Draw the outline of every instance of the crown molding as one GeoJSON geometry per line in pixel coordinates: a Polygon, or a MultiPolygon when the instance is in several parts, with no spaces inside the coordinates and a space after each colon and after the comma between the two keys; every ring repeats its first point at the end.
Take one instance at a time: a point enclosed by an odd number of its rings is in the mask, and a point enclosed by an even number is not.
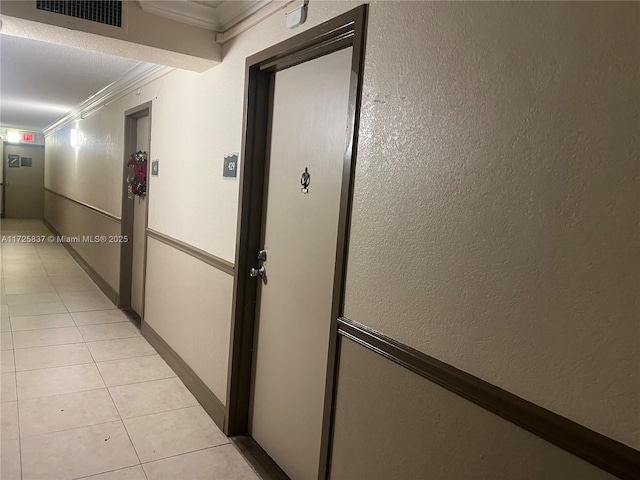
{"type": "Polygon", "coordinates": [[[156,15],[173,20],[209,30],[216,30],[218,21],[217,22],[216,8],[209,5],[198,3],[191,1],[181,1],[169,0],[165,1],[151,0],[138,0],[141,8],[144,12],[156,15]]]}
{"type": "Polygon", "coordinates": [[[106,105],[130,93],[141,86],[165,75],[176,69],[160,65],[150,65],[140,62],[126,72],[115,81],[85,100],[71,111],[65,116],[43,129],[45,136],[51,135],[62,128],[66,125],[80,118],[85,118],[106,105]]]}
{"type": "Polygon", "coordinates": [[[226,1],[217,7],[218,15],[218,27],[217,32],[224,32],[236,25],[247,19],[270,4],[274,3],[273,0],[254,0],[250,1],[226,1]]]}
{"type": "Polygon", "coordinates": [[[251,16],[274,1],[272,0],[229,0],[211,4],[209,3],[190,0],[186,1],[168,0],[138,0],[141,8],[144,12],[164,17],[176,21],[217,32],[223,32],[251,16]]]}
{"type": "Polygon", "coordinates": [[[250,15],[245,17],[220,33],[216,33],[216,42],[222,44],[241,34],[275,14],[286,9],[289,10],[304,5],[307,0],[284,0],[282,1],[269,1],[256,10],[250,15]]]}

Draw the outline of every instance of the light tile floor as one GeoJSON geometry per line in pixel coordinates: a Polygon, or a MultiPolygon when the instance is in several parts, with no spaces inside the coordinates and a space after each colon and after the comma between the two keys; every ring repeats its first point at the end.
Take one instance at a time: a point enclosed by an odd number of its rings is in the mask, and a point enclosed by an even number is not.
{"type": "MultiPolygon", "coordinates": [[[[235,480],[260,478],[213,422],[171,369],[141,335],[138,329],[102,293],[62,246],[56,243],[30,244],[5,242],[1,245],[1,331],[0,448],[2,480],[55,480],[89,478],[96,480],[185,480],[208,479],[235,480]]],[[[51,235],[40,221],[4,219],[1,224],[0,234],[5,238],[17,235],[51,235]]]]}

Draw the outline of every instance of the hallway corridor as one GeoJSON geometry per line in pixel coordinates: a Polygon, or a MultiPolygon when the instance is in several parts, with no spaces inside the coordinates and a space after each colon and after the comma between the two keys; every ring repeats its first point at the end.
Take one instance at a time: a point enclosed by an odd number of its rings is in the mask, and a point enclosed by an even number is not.
{"type": "Polygon", "coordinates": [[[61,480],[78,478],[133,480],[258,479],[257,475],[226,436],[221,432],[170,368],[140,334],[139,330],[102,293],[61,244],[45,242],[40,244],[8,243],[10,237],[20,235],[52,235],[40,221],[4,219],[2,223],[2,312],[1,465],[1,480],[32,479],[61,480]]]}

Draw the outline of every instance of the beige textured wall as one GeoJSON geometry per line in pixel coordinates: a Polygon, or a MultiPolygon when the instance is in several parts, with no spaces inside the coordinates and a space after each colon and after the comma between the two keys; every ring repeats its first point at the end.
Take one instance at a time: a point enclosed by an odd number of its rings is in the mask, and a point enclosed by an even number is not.
{"type": "Polygon", "coordinates": [[[118,217],[121,217],[121,196],[116,193],[121,191],[122,186],[124,142],[124,102],[118,102],[113,108],[105,108],[83,120],[79,120],[46,137],[46,154],[45,187],[70,198],[90,205],[118,217]],[[80,131],[81,138],[79,147],[70,147],[70,132],[72,128],[80,131]]]}
{"type": "Polygon", "coordinates": [[[224,405],[226,401],[228,355],[233,277],[174,248],[166,245],[152,238],[148,238],[145,302],[145,320],[181,357],[194,371],[224,405]]]}
{"type": "Polygon", "coordinates": [[[533,480],[606,480],[614,477],[470,402],[418,376],[412,372],[347,339],[341,339],[341,361],[337,391],[336,423],[333,447],[331,474],[332,480],[387,480],[391,479],[414,480],[502,480],[522,479],[533,480]]]}
{"type": "MultiPolygon", "coordinates": [[[[121,232],[121,224],[102,215],[97,214],[90,210],[69,200],[45,191],[44,196],[44,217],[55,229],[60,235],[73,237],[80,236],[119,236],[121,232]]],[[[120,261],[120,243],[99,243],[79,242],[70,245],[107,283],[117,293],[119,289],[120,261]]]]}
{"type": "Polygon", "coordinates": [[[638,164],[640,24],[638,3],[582,2],[473,3],[447,2],[380,2],[371,8],[348,271],[345,315],[413,347],[635,448],[640,448],[640,298],[638,164]]]}

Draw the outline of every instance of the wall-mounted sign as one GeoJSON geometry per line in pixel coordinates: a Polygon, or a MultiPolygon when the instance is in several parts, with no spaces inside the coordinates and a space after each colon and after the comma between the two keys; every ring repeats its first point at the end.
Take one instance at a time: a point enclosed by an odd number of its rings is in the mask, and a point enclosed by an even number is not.
{"type": "Polygon", "coordinates": [[[152,162],[151,171],[151,175],[154,176],[158,176],[159,172],[159,160],[153,160],[152,162]]]}
{"type": "Polygon", "coordinates": [[[229,155],[225,155],[224,160],[223,173],[223,177],[235,178],[237,177],[238,159],[238,153],[234,153],[229,155]]]}
{"type": "Polygon", "coordinates": [[[20,166],[20,159],[19,155],[15,155],[9,154],[8,157],[8,167],[15,168],[19,168],[20,166]]]}
{"type": "Polygon", "coordinates": [[[32,167],[32,158],[28,157],[21,157],[20,164],[21,167],[32,167]]]}
{"type": "Polygon", "coordinates": [[[22,135],[22,142],[25,143],[32,143],[35,141],[35,137],[34,133],[28,132],[23,132],[22,135]]]}

